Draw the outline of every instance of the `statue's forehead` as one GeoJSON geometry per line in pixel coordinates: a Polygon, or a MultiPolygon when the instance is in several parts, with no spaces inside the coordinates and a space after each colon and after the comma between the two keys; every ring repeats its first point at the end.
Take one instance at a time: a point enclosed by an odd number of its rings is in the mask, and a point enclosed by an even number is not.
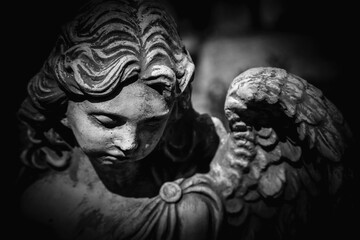
{"type": "Polygon", "coordinates": [[[163,96],[145,84],[135,82],[124,87],[116,94],[110,98],[96,101],[86,100],[77,104],[85,111],[91,113],[106,114],[118,116],[122,116],[131,119],[140,119],[150,117],[163,116],[169,114],[171,109],[171,105],[167,102],[165,100],[163,96]]]}

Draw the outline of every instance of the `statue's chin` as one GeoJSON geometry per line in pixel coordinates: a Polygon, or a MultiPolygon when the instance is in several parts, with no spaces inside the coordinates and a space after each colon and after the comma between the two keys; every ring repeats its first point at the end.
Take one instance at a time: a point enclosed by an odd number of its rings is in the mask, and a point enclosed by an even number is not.
{"type": "Polygon", "coordinates": [[[106,188],[110,191],[116,194],[126,197],[152,197],[157,195],[160,187],[155,181],[152,174],[150,167],[148,165],[149,161],[144,161],[144,158],[135,159],[131,158],[125,159],[110,159],[89,158],[90,162],[96,173],[106,188]]]}

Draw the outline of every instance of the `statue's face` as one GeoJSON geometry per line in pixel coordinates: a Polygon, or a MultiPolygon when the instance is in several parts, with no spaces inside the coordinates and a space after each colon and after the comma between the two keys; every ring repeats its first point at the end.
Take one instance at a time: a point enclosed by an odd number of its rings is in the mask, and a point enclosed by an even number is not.
{"type": "Polygon", "coordinates": [[[117,95],[104,101],[92,102],[87,100],[80,102],[69,101],[67,113],[68,126],[72,129],[78,143],[81,148],[89,158],[99,164],[104,165],[113,164],[122,161],[134,161],[142,159],[152,152],[159,141],[162,135],[171,111],[171,107],[158,92],[142,83],[133,83],[123,87],[117,95]]]}

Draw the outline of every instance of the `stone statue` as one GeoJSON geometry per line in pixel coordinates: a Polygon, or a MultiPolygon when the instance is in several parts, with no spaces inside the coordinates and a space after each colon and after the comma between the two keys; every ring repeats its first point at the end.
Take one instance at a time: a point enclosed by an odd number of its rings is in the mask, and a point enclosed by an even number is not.
{"type": "Polygon", "coordinates": [[[220,239],[225,236],[232,236],[236,239],[253,239],[272,234],[281,238],[291,237],[303,229],[316,199],[336,200],[345,172],[343,156],[351,135],[341,114],[331,102],[325,98],[319,90],[299,77],[278,68],[257,68],[246,71],[234,79],[228,91],[225,106],[225,112],[231,132],[227,132],[219,120],[206,114],[198,114],[191,105],[191,82],[194,77],[194,65],[178,34],[174,20],[159,3],[147,1],[117,1],[91,1],[76,18],[65,26],[53,50],[39,73],[32,78],[28,85],[28,95],[18,112],[25,144],[21,157],[23,163],[21,209],[26,217],[51,231],[53,239],[220,239]]]}

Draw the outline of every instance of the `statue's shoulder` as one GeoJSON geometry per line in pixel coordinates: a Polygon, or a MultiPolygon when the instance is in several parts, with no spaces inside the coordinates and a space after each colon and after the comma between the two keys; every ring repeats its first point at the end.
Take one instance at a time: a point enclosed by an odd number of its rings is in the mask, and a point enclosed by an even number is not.
{"type": "Polygon", "coordinates": [[[21,207],[26,218],[33,219],[40,224],[41,227],[51,229],[54,225],[63,226],[65,225],[60,222],[68,222],[69,229],[64,229],[64,231],[70,231],[71,226],[76,226],[70,223],[75,220],[74,213],[75,213],[74,209],[83,201],[84,192],[85,188],[79,184],[73,184],[68,176],[64,174],[50,174],[36,181],[25,190],[21,198],[21,207]]]}
{"type": "Polygon", "coordinates": [[[96,196],[101,196],[101,191],[106,189],[102,185],[95,172],[90,166],[85,166],[90,164],[83,160],[75,152],[72,164],[66,171],[50,171],[30,185],[22,194],[20,202],[24,215],[34,219],[45,227],[60,226],[67,226],[63,230],[64,235],[70,234],[75,227],[81,214],[82,205],[87,204],[90,199],[96,199],[96,196]]]}

